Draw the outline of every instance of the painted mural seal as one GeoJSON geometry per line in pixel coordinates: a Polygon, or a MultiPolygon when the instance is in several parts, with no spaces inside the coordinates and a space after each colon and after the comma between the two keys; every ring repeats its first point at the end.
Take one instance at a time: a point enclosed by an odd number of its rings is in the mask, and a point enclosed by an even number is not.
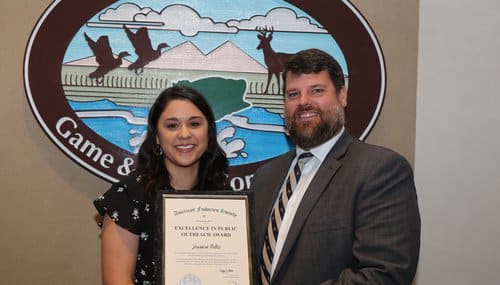
{"type": "Polygon", "coordinates": [[[40,126],[55,145],[70,158],[85,169],[110,182],[117,181],[134,169],[137,151],[145,135],[149,107],[161,90],[176,84],[190,85],[205,95],[213,109],[217,120],[218,141],[229,159],[231,186],[236,190],[248,189],[254,170],[268,160],[293,148],[284,132],[281,72],[284,60],[296,52],[308,48],[320,48],[335,57],[344,71],[348,84],[347,126],[352,134],[362,139],[366,138],[376,121],[382,107],[386,83],[385,66],[382,51],[374,33],[361,13],[348,1],[249,1],[237,0],[229,2],[220,0],[162,1],[143,0],[131,1],[89,0],[77,4],[68,0],[56,0],[48,7],[34,28],[26,49],[24,68],[25,89],[30,106],[40,126]]]}

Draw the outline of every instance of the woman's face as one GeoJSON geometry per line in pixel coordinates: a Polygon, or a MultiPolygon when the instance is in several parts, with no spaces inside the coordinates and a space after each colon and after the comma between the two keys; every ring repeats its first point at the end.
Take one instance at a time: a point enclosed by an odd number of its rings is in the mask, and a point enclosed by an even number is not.
{"type": "Polygon", "coordinates": [[[207,149],[208,141],[208,123],[206,118],[200,110],[190,101],[177,99],[169,102],[160,116],[157,125],[158,134],[156,139],[164,153],[164,160],[166,168],[172,173],[183,168],[198,168],[200,158],[207,149]]]}

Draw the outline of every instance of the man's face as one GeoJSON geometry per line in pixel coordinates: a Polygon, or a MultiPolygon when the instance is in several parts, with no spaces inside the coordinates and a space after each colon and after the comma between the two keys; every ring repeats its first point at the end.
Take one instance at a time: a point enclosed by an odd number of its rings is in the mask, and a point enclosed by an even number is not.
{"type": "Polygon", "coordinates": [[[290,136],[295,142],[298,145],[304,149],[309,149],[317,146],[327,141],[340,131],[345,122],[344,108],[347,104],[347,93],[344,86],[338,94],[332,81],[329,76],[328,72],[325,70],[318,73],[304,74],[295,74],[288,72],[287,77],[285,91],[285,123],[290,136]]]}

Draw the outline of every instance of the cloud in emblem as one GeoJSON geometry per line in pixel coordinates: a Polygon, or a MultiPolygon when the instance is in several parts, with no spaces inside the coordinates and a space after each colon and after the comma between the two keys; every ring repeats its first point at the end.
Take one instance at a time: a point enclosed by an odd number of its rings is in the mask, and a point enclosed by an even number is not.
{"type": "Polygon", "coordinates": [[[184,5],[176,4],[165,7],[160,13],[149,8],[142,9],[134,4],[125,3],[115,9],[108,9],[98,18],[103,21],[99,23],[101,27],[104,21],[135,23],[141,26],[146,26],[151,29],[158,29],[178,31],[185,36],[194,36],[201,32],[230,33],[237,33],[237,28],[233,27],[229,27],[224,23],[217,23],[208,17],[201,17],[196,11],[189,7],[184,5]]]}
{"type": "Polygon", "coordinates": [[[141,14],[145,15],[153,10],[149,7],[141,8],[135,4],[131,3],[125,3],[115,9],[111,8],[107,10],[103,13],[99,15],[99,20],[104,21],[133,21],[134,17],[141,14]]]}
{"type": "Polygon", "coordinates": [[[304,32],[315,33],[327,33],[327,31],[315,24],[311,23],[310,19],[306,17],[300,17],[292,10],[288,8],[274,8],[265,15],[255,15],[249,19],[239,20],[232,20],[227,22],[227,25],[236,27],[241,30],[255,30],[256,27],[273,27],[274,31],[304,32]]]}
{"type": "Polygon", "coordinates": [[[255,15],[248,19],[234,20],[230,20],[226,22],[215,22],[211,17],[203,17],[195,10],[189,6],[178,4],[171,5],[164,7],[162,11],[158,12],[148,7],[142,8],[132,3],[125,3],[115,8],[111,8],[107,10],[99,16],[99,22],[89,22],[87,25],[97,27],[120,27],[124,24],[138,27],[142,26],[151,29],[155,29],[179,31],[183,36],[195,36],[200,32],[225,33],[236,33],[240,30],[254,30],[258,27],[272,27],[274,31],[314,33],[328,33],[325,29],[311,22],[310,18],[306,17],[300,17],[291,9],[282,7],[271,9],[264,15],[255,15]]]}

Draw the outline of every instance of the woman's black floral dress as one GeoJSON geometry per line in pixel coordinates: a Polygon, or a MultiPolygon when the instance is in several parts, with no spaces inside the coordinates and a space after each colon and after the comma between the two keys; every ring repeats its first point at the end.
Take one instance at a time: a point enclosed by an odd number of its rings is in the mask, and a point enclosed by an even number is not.
{"type": "Polygon", "coordinates": [[[155,263],[154,250],[155,246],[154,237],[154,231],[155,227],[153,195],[147,195],[145,190],[146,182],[137,173],[133,172],[121,181],[112,185],[110,189],[101,196],[94,200],[94,204],[102,217],[107,213],[116,224],[134,234],[139,235],[139,246],[135,271],[135,284],[146,285],[154,284],[155,276],[155,263]]]}

